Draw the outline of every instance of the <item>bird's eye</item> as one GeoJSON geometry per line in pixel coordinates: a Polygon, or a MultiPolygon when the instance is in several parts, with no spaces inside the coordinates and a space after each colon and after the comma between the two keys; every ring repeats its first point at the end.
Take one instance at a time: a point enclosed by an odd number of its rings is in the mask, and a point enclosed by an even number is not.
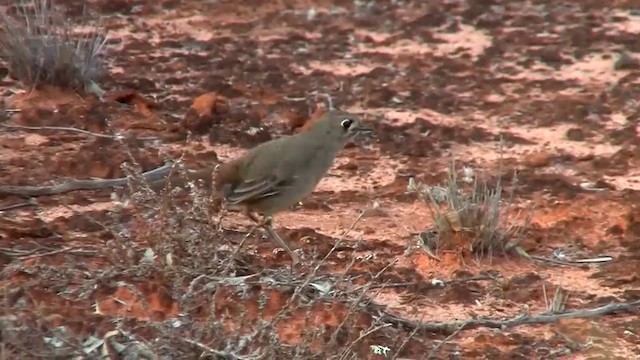
{"type": "Polygon", "coordinates": [[[343,121],[342,119],[341,125],[345,130],[349,129],[353,122],[353,120],[351,119],[344,119],[343,121]]]}

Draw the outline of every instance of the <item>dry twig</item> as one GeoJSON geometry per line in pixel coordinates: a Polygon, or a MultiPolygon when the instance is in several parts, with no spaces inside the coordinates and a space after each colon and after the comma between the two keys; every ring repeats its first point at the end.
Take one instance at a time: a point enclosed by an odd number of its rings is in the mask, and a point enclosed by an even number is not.
{"type": "MultiPolygon", "coordinates": [[[[126,186],[128,181],[126,177],[123,178],[86,180],[72,179],[57,185],[43,186],[20,186],[8,185],[0,186],[0,194],[9,194],[21,196],[35,196],[52,195],[81,190],[91,190],[115,187],[126,186]]],[[[173,162],[167,162],[162,167],[146,172],[142,174],[147,181],[152,182],[160,180],[166,177],[169,173],[173,165],[173,162]]]]}
{"type": "Polygon", "coordinates": [[[37,200],[33,198],[29,198],[28,201],[14,204],[5,206],[4,207],[0,207],[0,212],[18,209],[31,206],[37,206],[38,204],[37,200]]]}
{"type": "Polygon", "coordinates": [[[464,322],[466,323],[461,324],[457,329],[448,336],[432,349],[432,350],[427,357],[427,359],[433,359],[441,348],[448,342],[452,339],[458,334],[467,326],[468,322],[464,322]]]}
{"type": "Polygon", "coordinates": [[[206,353],[224,358],[224,359],[237,360],[257,360],[261,358],[261,356],[253,356],[249,357],[239,356],[235,354],[227,352],[214,349],[200,342],[186,338],[181,338],[181,340],[199,348],[206,353]]]}
{"type": "MultiPolygon", "coordinates": [[[[41,131],[62,131],[75,132],[96,137],[110,139],[126,138],[128,135],[111,135],[96,133],[81,129],[70,127],[48,126],[28,126],[8,124],[4,124],[0,123],[0,126],[7,128],[14,129],[26,130],[41,131]]],[[[141,137],[139,138],[135,138],[135,140],[140,141],[155,141],[160,139],[156,137],[141,137]]]]}
{"type": "Polygon", "coordinates": [[[640,307],[640,300],[626,303],[613,303],[596,308],[575,310],[557,314],[540,314],[532,316],[525,314],[519,315],[513,318],[504,320],[484,319],[473,319],[462,321],[439,323],[425,323],[408,320],[386,313],[383,317],[385,321],[402,326],[419,329],[425,331],[450,334],[456,331],[464,324],[466,329],[483,327],[503,329],[526,325],[536,324],[555,323],[563,319],[590,318],[606,315],[618,312],[629,312],[640,307]]]}

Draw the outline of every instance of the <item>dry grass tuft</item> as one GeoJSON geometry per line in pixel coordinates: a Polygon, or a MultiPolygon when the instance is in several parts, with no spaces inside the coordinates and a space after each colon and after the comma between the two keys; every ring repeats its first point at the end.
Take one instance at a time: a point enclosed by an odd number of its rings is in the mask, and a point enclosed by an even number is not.
{"type": "Polygon", "coordinates": [[[50,85],[77,91],[86,91],[102,97],[103,92],[97,84],[103,73],[103,63],[99,55],[107,40],[107,33],[97,25],[81,33],[75,30],[73,24],[61,13],[56,10],[50,0],[33,0],[27,4],[16,3],[18,18],[13,18],[6,14],[0,14],[0,24],[2,28],[0,35],[0,55],[7,64],[13,77],[28,86],[50,85]]]}
{"type": "MultiPolygon", "coordinates": [[[[479,256],[487,255],[492,256],[495,251],[507,252],[515,249],[521,251],[519,244],[523,238],[523,233],[527,228],[531,219],[532,211],[527,211],[526,215],[522,216],[522,211],[513,204],[513,191],[509,192],[506,201],[502,199],[505,192],[501,178],[498,179],[494,187],[490,187],[486,181],[479,180],[477,175],[469,168],[463,168],[463,178],[459,180],[454,160],[449,170],[447,179],[444,186],[430,186],[410,180],[408,190],[419,194],[429,207],[434,217],[434,224],[432,228],[421,235],[421,239],[430,247],[448,249],[461,246],[467,247],[470,252],[479,256]]],[[[517,178],[515,173],[512,182],[512,190],[517,183],[517,178]]]]}

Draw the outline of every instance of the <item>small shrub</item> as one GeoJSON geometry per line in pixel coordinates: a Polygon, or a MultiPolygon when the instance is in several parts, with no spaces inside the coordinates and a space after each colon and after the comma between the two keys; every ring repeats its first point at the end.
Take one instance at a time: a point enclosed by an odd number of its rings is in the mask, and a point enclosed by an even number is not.
{"type": "MultiPolygon", "coordinates": [[[[497,181],[495,187],[491,187],[484,181],[479,180],[470,168],[465,168],[463,180],[458,178],[455,163],[452,162],[445,185],[432,187],[410,180],[408,190],[417,193],[426,202],[434,217],[434,226],[421,236],[423,241],[427,238],[435,248],[450,248],[456,246],[467,246],[470,251],[476,255],[491,254],[496,250],[505,251],[516,250],[523,252],[518,246],[522,239],[523,233],[530,223],[532,210],[522,220],[521,211],[516,209],[512,203],[514,193],[510,192],[508,202],[501,200],[504,193],[501,177],[497,181]],[[521,225],[515,225],[521,219],[521,225]]],[[[512,185],[518,181],[515,174],[512,185]]]]}
{"type": "MultiPolygon", "coordinates": [[[[356,263],[355,255],[342,274],[321,272],[322,258],[313,264],[310,272],[300,272],[276,266],[263,266],[260,258],[235,242],[251,235],[221,227],[224,210],[212,208],[212,196],[194,183],[184,182],[187,192],[170,186],[157,189],[142,178],[139,164],[133,160],[122,167],[129,180],[127,202],[132,206],[112,212],[110,221],[103,218],[101,225],[109,234],[104,244],[99,244],[94,255],[86,261],[28,267],[19,259],[6,266],[0,274],[2,281],[16,272],[27,271],[34,279],[0,289],[0,358],[60,358],[187,359],[203,358],[220,359],[346,359],[363,358],[374,350],[384,354],[394,348],[399,354],[412,335],[401,330],[393,331],[391,326],[373,317],[380,313],[368,296],[383,289],[382,269],[358,290],[348,285],[362,280],[362,275],[351,270],[356,263]],[[101,309],[98,292],[113,291],[117,287],[134,294],[135,298],[117,302],[128,307],[130,314],[123,316],[101,309]],[[66,318],[56,312],[60,305],[43,306],[21,298],[32,291],[45,291],[82,313],[66,318]],[[178,315],[163,311],[163,305],[147,320],[136,314],[136,308],[151,307],[151,302],[181,309],[178,315]],[[297,343],[279,335],[292,319],[294,324],[307,324],[297,343]],[[86,327],[76,325],[86,320],[86,327]]],[[[179,164],[174,175],[184,181],[184,169],[179,164]]]]}
{"type": "Polygon", "coordinates": [[[0,35],[0,55],[7,64],[13,76],[27,86],[35,87],[43,84],[57,86],[65,89],[82,90],[101,96],[103,92],[96,83],[103,73],[103,64],[99,55],[107,40],[106,32],[96,26],[81,34],[73,30],[73,26],[64,15],[56,11],[49,0],[33,0],[27,5],[17,4],[18,20],[6,14],[0,14],[0,24],[2,28],[0,35]]]}

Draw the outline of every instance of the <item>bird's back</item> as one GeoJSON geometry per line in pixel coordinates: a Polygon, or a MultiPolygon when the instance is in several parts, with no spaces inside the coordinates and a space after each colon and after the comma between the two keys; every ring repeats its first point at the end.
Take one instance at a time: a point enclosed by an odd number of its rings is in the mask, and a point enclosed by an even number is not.
{"type": "Polygon", "coordinates": [[[256,198],[249,202],[254,209],[261,212],[271,213],[283,210],[298,202],[311,193],[317,184],[332,165],[336,151],[322,142],[314,141],[313,137],[302,133],[280,138],[259,145],[246,154],[239,165],[239,169],[245,182],[257,181],[268,179],[276,184],[273,193],[268,196],[256,198]],[[304,146],[305,151],[294,151],[304,146]]]}
{"type": "Polygon", "coordinates": [[[299,176],[303,173],[307,173],[311,176],[322,176],[330,166],[335,156],[335,152],[324,144],[315,140],[306,133],[302,133],[294,135],[287,136],[264,143],[251,150],[247,155],[242,165],[244,174],[247,179],[255,179],[266,175],[284,178],[299,176]],[[306,169],[301,173],[300,169],[306,169]]]}

